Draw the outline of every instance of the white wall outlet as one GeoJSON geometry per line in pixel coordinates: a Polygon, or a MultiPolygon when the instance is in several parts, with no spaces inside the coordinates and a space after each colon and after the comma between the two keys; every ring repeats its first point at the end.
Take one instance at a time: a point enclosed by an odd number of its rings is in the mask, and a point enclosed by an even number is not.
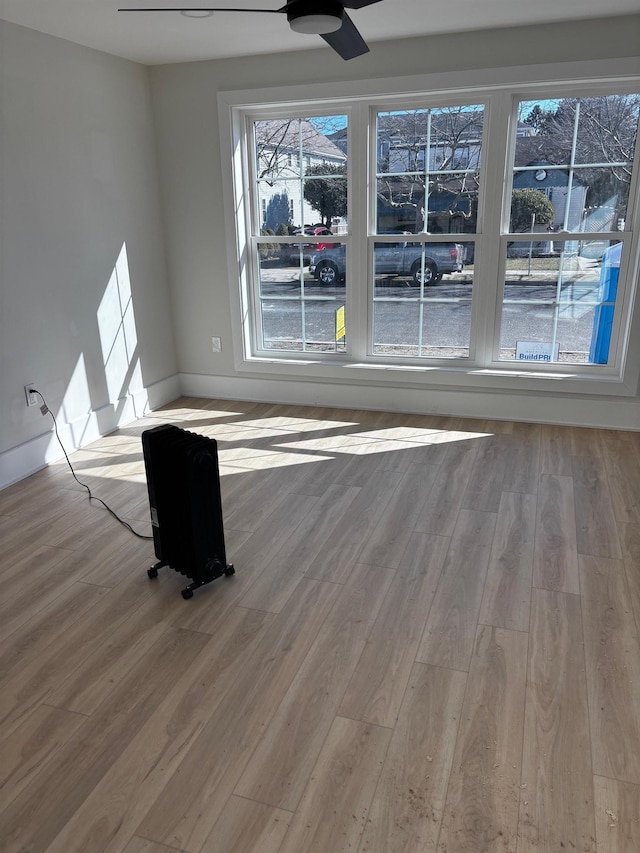
{"type": "Polygon", "coordinates": [[[212,342],[212,352],[222,352],[222,346],[221,337],[217,336],[213,336],[211,340],[212,342]]]}
{"type": "Polygon", "coordinates": [[[35,386],[35,383],[27,383],[24,387],[25,395],[26,399],[26,403],[28,407],[34,406],[38,404],[37,396],[34,390],[35,386]]]}

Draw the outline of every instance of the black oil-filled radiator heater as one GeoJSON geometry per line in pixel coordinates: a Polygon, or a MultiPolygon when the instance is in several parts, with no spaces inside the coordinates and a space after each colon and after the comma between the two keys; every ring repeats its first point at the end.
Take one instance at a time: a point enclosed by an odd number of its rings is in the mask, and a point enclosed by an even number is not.
{"type": "Polygon", "coordinates": [[[210,582],[223,575],[234,575],[234,566],[226,562],[217,448],[216,440],[170,425],[162,425],[142,432],[142,442],[149,497],[155,554],[159,562],[148,569],[149,578],[157,577],[159,567],[168,566],[194,581],[180,592],[184,599],[193,597],[193,590],[210,582]]]}

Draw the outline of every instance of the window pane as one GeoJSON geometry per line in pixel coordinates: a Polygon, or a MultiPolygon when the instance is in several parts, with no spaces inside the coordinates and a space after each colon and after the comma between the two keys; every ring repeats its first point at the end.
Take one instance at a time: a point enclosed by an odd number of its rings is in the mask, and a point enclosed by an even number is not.
{"type": "Polygon", "coordinates": [[[435,183],[430,181],[430,191],[426,201],[425,207],[427,211],[427,229],[429,233],[473,233],[476,229],[478,202],[478,192],[480,177],[479,171],[473,172],[442,174],[435,183]]]}
{"type": "Polygon", "coordinates": [[[270,251],[272,244],[260,244],[258,249],[259,261],[259,278],[260,296],[272,297],[277,296],[278,298],[295,296],[296,300],[300,296],[301,282],[301,276],[311,281],[307,270],[301,270],[300,266],[295,264],[295,259],[293,255],[281,258],[270,251]]]}
{"type": "Polygon", "coordinates": [[[570,182],[570,171],[565,169],[553,169],[543,168],[514,171],[511,204],[510,233],[524,232],[549,233],[555,230],[562,230],[567,222],[567,231],[573,226],[574,231],[579,228],[584,209],[585,189],[579,182],[570,182]]]}
{"type": "Polygon", "coordinates": [[[344,288],[347,266],[347,260],[346,245],[335,242],[312,247],[310,259],[309,272],[314,277],[316,284],[322,287],[325,294],[332,292],[332,288],[338,286],[344,288]]]}
{"type": "Polygon", "coordinates": [[[310,271],[308,264],[310,257],[306,258],[307,266],[301,266],[302,256],[298,256],[298,266],[291,257],[285,261],[269,256],[261,256],[262,243],[258,250],[259,259],[261,339],[258,346],[263,349],[298,352],[346,352],[345,321],[344,312],[337,314],[346,305],[344,279],[327,282],[315,277],[310,271]]]}
{"type": "Polygon", "coordinates": [[[377,242],[374,247],[374,310],[373,353],[408,357],[451,358],[468,357],[469,351],[473,281],[473,266],[463,266],[465,256],[472,257],[474,244],[402,242],[377,242]]]}
{"type": "MultiPolygon", "coordinates": [[[[462,297],[456,299],[454,303],[443,304],[431,299],[425,306],[423,313],[422,343],[420,355],[424,357],[441,358],[467,358],[469,354],[469,337],[471,321],[471,282],[466,288],[466,298],[462,297]]],[[[461,292],[462,288],[456,288],[455,292],[461,292]]]]}
{"type": "Polygon", "coordinates": [[[632,94],[520,102],[519,106],[514,169],[510,227],[511,232],[554,230],[585,231],[624,230],[640,109],[640,95],[632,94]]]}
{"type": "Polygon", "coordinates": [[[264,349],[273,349],[283,351],[302,351],[303,347],[302,314],[302,301],[288,300],[270,300],[264,297],[260,302],[262,333],[262,340],[259,345],[264,349]]]}
{"type": "Polygon", "coordinates": [[[303,185],[303,194],[305,205],[312,208],[314,218],[305,225],[305,232],[313,234],[331,233],[332,226],[347,219],[347,189],[346,164],[319,164],[309,169],[308,174],[314,176],[305,178],[303,185]]]}
{"type": "Polygon", "coordinates": [[[383,112],[377,115],[377,234],[404,231],[412,233],[473,233],[476,226],[480,164],[484,111],[482,106],[469,106],[383,112]]]}
{"type": "Polygon", "coordinates": [[[624,94],[582,98],[563,101],[556,122],[562,124],[563,111],[567,114],[565,122],[568,126],[573,127],[573,116],[578,112],[575,163],[580,164],[612,163],[631,164],[637,136],[640,111],[640,94],[624,94]]]}
{"type": "Polygon", "coordinates": [[[578,230],[589,232],[625,230],[630,182],[630,168],[627,175],[624,169],[608,168],[576,169],[574,173],[574,183],[585,188],[583,218],[578,228],[574,228],[572,221],[568,230],[578,230]]]}
{"type": "Polygon", "coordinates": [[[599,167],[575,169],[541,168],[514,171],[511,209],[510,232],[514,233],[531,231],[540,233],[564,230],[590,232],[624,230],[629,192],[629,180],[616,170],[608,167],[599,167]]]}
{"type": "Polygon", "coordinates": [[[377,234],[402,233],[412,234],[422,232],[424,228],[425,191],[424,180],[418,177],[397,177],[391,176],[377,179],[377,234]]]}
{"type": "Polygon", "coordinates": [[[609,361],[610,340],[615,308],[622,243],[582,241],[568,242],[559,244],[560,251],[543,254],[536,250],[536,244],[517,244],[521,253],[530,247],[530,255],[513,256],[513,247],[507,248],[507,255],[500,342],[500,359],[536,363],[552,362],[605,364],[609,361]]]}
{"type": "Polygon", "coordinates": [[[344,335],[337,339],[337,331],[342,328],[337,311],[346,304],[342,302],[305,300],[294,301],[284,300],[271,301],[265,298],[261,303],[263,338],[263,348],[282,351],[321,353],[346,351],[346,339],[344,335]]]}
{"type": "Polygon", "coordinates": [[[378,173],[401,174],[408,172],[422,172],[425,168],[425,155],[429,131],[430,111],[420,110],[404,110],[378,113],[377,122],[378,173]]]}
{"type": "Polygon", "coordinates": [[[254,206],[258,219],[254,226],[254,235],[264,238],[257,242],[257,259],[259,275],[257,292],[259,321],[256,336],[258,349],[298,352],[345,352],[346,348],[344,312],[345,300],[344,274],[331,276],[332,266],[326,261],[322,274],[314,275],[309,266],[314,255],[330,250],[339,250],[344,271],[345,249],[332,239],[333,231],[347,233],[347,118],[343,115],[277,118],[254,122],[257,192],[254,206]]]}
{"type": "MultiPolygon", "coordinates": [[[[422,302],[418,300],[376,301],[374,308],[374,336],[373,353],[377,355],[436,358],[467,358],[469,354],[469,341],[471,317],[471,280],[465,290],[466,296],[458,296],[448,303],[433,299],[422,302]]],[[[461,288],[450,288],[449,294],[461,293],[461,288]]]]}
{"type": "Polygon", "coordinates": [[[428,233],[473,233],[476,227],[478,200],[479,172],[441,175],[425,199],[425,181],[414,177],[389,177],[377,178],[377,234],[402,232],[414,234],[423,232],[426,219],[428,233]]]}
{"type": "Polygon", "coordinates": [[[418,305],[405,301],[395,301],[381,302],[374,303],[374,327],[373,354],[380,355],[415,357],[419,356],[420,317],[421,313],[418,305]]]}
{"type": "Polygon", "coordinates": [[[263,180],[275,181],[283,177],[294,177],[300,175],[300,161],[299,156],[301,123],[299,119],[274,119],[258,121],[254,124],[256,152],[256,172],[258,181],[263,180]]]}
{"type": "Polygon", "coordinates": [[[347,117],[343,115],[319,116],[255,121],[254,128],[259,223],[256,228],[278,235],[299,233],[306,228],[325,226],[330,228],[333,222],[346,221],[347,211],[346,175],[347,163],[347,117]]]}
{"type": "Polygon", "coordinates": [[[386,278],[400,279],[402,283],[419,287],[422,282],[426,285],[436,284],[447,274],[462,272],[467,254],[467,247],[463,244],[451,242],[435,243],[427,243],[405,240],[388,242],[375,242],[373,262],[375,296],[379,295],[377,291],[380,286],[384,287],[386,278]]]}
{"type": "MultiPolygon", "coordinates": [[[[515,152],[515,167],[526,165],[532,161],[568,165],[570,160],[571,143],[567,144],[566,133],[563,140],[558,138],[554,130],[553,117],[557,112],[562,102],[561,100],[544,99],[540,100],[522,101],[519,105],[515,152]]],[[[571,133],[569,140],[573,137],[571,133]]]]}
{"type": "Polygon", "coordinates": [[[319,163],[324,164],[345,165],[347,158],[347,115],[330,115],[328,116],[314,116],[300,120],[303,127],[301,135],[301,154],[303,170],[307,175],[310,168],[315,168],[319,163]]]}

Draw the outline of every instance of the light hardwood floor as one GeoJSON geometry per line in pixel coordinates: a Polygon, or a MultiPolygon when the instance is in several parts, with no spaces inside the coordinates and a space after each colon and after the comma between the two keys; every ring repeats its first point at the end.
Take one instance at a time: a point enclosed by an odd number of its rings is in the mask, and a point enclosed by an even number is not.
{"type": "Polygon", "coordinates": [[[70,456],[79,477],[142,533],[151,532],[140,437],[143,430],[168,421],[218,440],[227,554],[237,571],[181,599],[184,577],[166,567],[151,581],[145,571],[155,560],[152,543],[132,537],[75,483],[65,463],[56,464],[0,492],[0,852],[5,853],[483,853],[640,853],[640,433],[184,398],[70,456]]]}

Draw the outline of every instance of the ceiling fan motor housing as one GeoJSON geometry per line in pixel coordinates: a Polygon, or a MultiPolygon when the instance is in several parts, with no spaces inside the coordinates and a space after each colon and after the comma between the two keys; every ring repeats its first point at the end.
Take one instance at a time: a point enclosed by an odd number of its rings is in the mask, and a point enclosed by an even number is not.
{"type": "Polygon", "coordinates": [[[286,5],[288,23],[295,32],[321,34],[335,31],[342,26],[344,8],[341,2],[334,0],[292,0],[286,5]]]}

